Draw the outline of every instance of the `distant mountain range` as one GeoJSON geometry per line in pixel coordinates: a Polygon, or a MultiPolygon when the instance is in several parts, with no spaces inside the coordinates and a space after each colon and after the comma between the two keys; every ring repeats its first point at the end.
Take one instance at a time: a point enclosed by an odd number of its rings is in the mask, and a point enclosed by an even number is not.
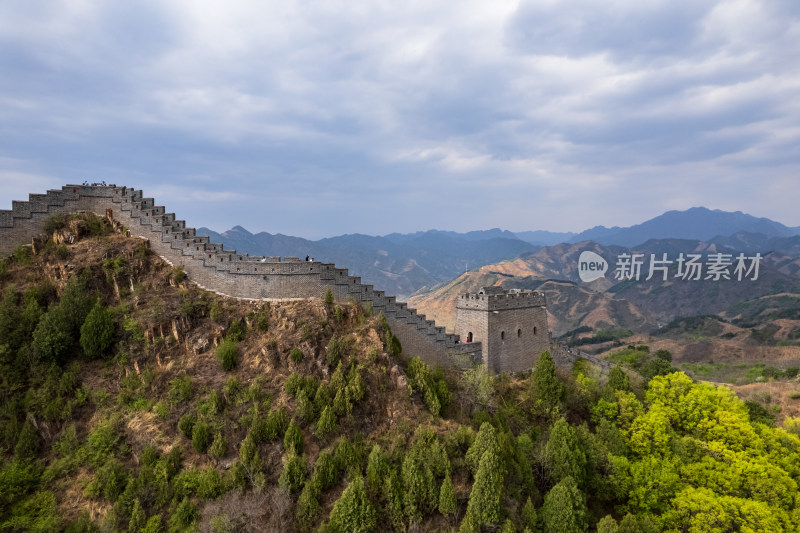
{"type": "Polygon", "coordinates": [[[800,237],[776,238],[770,239],[762,236],[760,247],[753,242],[755,234],[741,232],[733,236],[713,239],[708,242],[685,239],[650,239],[646,243],[631,248],[585,241],[578,243],[564,243],[543,248],[515,259],[483,266],[426,292],[421,292],[409,299],[409,305],[449,328],[454,327],[456,298],[459,294],[476,291],[484,286],[540,290],[546,293],[550,328],[557,336],[578,328],[604,329],[623,328],[638,332],[649,332],[679,317],[702,315],[721,315],[733,320],[741,317],[743,310],[747,310],[748,320],[756,324],[775,317],[800,319],[800,237]],[[762,253],[758,279],[706,280],[706,270],[698,281],[675,279],[675,265],[665,281],[658,275],[646,281],[647,272],[644,268],[640,279],[618,280],[615,275],[616,260],[622,254],[643,253],[649,266],[650,253],[659,258],[665,253],[674,261],[680,253],[699,254],[706,262],[708,255],[719,253],[762,253]],[[608,260],[608,271],[605,277],[589,283],[581,281],[578,274],[579,257],[583,251],[591,251],[608,260]],[[777,295],[791,297],[784,307],[778,310],[770,302],[777,295]],[[767,250],[766,242],[775,247],[767,250]]]}
{"type": "Polygon", "coordinates": [[[263,232],[254,234],[239,225],[220,234],[206,228],[198,228],[198,234],[209,235],[214,241],[223,243],[227,248],[256,255],[311,257],[319,261],[333,262],[362,277],[363,281],[402,299],[450,280],[469,270],[536,252],[542,247],[591,241],[604,246],[641,247],[653,239],[671,239],[701,241],[717,247],[748,253],[778,251],[790,257],[800,257],[800,227],[789,227],[766,218],[759,218],[739,212],[728,212],[698,207],[682,211],[670,211],[637,225],[624,228],[599,226],[577,233],[538,230],[513,233],[499,228],[465,233],[434,230],[405,234],[395,233],[383,236],[373,236],[358,234],[343,235],[314,241],[298,237],[263,232]]]}
{"type": "Polygon", "coordinates": [[[471,269],[487,264],[513,258],[537,250],[538,246],[518,239],[513,233],[497,229],[463,234],[435,230],[410,234],[392,234],[380,237],[357,234],[345,235],[313,241],[279,234],[275,235],[264,232],[253,235],[239,225],[221,234],[205,228],[197,229],[198,234],[210,235],[212,241],[224,243],[225,247],[254,255],[312,257],[317,261],[332,262],[338,266],[348,268],[353,275],[360,275],[365,283],[373,283],[376,288],[403,299],[417,291],[432,287],[471,269]]]}

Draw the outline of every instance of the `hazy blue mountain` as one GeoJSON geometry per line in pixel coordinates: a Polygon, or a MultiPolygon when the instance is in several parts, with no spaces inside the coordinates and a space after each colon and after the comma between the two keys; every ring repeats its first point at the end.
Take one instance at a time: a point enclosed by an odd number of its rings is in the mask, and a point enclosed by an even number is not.
{"type": "Polygon", "coordinates": [[[395,234],[383,237],[358,234],[343,235],[314,241],[279,234],[275,235],[263,232],[254,235],[239,225],[223,233],[217,233],[205,228],[198,229],[198,234],[211,236],[212,241],[223,243],[226,248],[253,255],[311,257],[318,261],[331,262],[349,269],[351,274],[361,276],[363,281],[391,294],[405,297],[425,287],[430,287],[453,278],[466,270],[507,259],[511,259],[535,250],[539,247],[518,239],[510,232],[497,229],[463,234],[435,230],[405,235],[395,234]]]}
{"type": "Polygon", "coordinates": [[[568,242],[576,242],[590,240],[603,244],[615,244],[623,246],[635,246],[651,239],[663,239],[667,238],[692,239],[708,241],[717,236],[728,236],[739,232],[758,233],[771,237],[789,237],[800,234],[800,229],[786,226],[766,218],[759,218],[740,212],[727,212],[719,210],[711,210],[704,207],[697,207],[682,211],[669,211],[645,222],[625,228],[597,226],[573,236],[568,242]]]}
{"type": "Polygon", "coordinates": [[[517,238],[535,245],[544,246],[548,246],[570,241],[576,234],[572,232],[553,232],[542,230],[537,230],[535,231],[528,231],[516,232],[515,234],[517,238]]]}
{"type": "MultiPolygon", "coordinates": [[[[736,253],[775,252],[791,259],[800,257],[800,228],[791,228],[774,221],[737,212],[733,213],[699,207],[681,211],[670,211],[645,222],[626,228],[597,226],[578,234],[540,230],[514,233],[497,228],[464,233],[436,230],[423,231],[407,234],[394,233],[383,236],[356,234],[343,235],[314,241],[297,237],[263,232],[255,234],[238,225],[223,233],[217,233],[202,227],[197,233],[207,235],[231,249],[256,255],[312,257],[318,261],[333,262],[390,294],[405,297],[447,281],[468,270],[540,251],[550,258],[547,262],[549,270],[558,270],[560,246],[570,247],[577,242],[590,241],[605,246],[613,245],[636,248],[643,252],[675,254],[696,248],[704,252],[725,251],[736,253]]],[[[788,274],[796,266],[789,260],[783,268],[788,274]]],[[[578,279],[573,275],[566,279],[578,279]]]]}

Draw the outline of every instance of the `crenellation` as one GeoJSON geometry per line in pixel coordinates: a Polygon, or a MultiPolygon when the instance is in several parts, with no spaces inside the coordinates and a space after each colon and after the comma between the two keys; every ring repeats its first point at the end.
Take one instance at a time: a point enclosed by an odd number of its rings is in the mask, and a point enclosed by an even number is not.
{"type": "Polygon", "coordinates": [[[47,213],[48,211],[47,194],[30,194],[29,199],[30,209],[31,213],[47,213]]]}
{"type": "Polygon", "coordinates": [[[12,209],[15,218],[31,218],[31,206],[29,202],[25,201],[12,201],[12,209]]]}
{"type": "MultiPolygon", "coordinates": [[[[126,187],[67,185],[58,190],[50,190],[45,194],[31,194],[27,202],[13,201],[11,210],[0,211],[0,254],[9,254],[18,245],[41,233],[44,220],[51,214],[66,214],[78,211],[93,211],[104,217],[107,210],[134,234],[150,240],[153,251],[175,266],[183,266],[190,279],[205,289],[236,298],[255,299],[288,298],[323,298],[327,290],[332,290],[336,299],[343,300],[355,297],[360,301],[370,302],[376,313],[383,312],[407,354],[420,356],[431,364],[453,364],[453,354],[458,354],[455,359],[482,362],[494,371],[506,371],[514,365],[505,364],[508,357],[493,357],[484,353],[484,349],[491,355],[495,341],[481,342],[489,333],[465,343],[463,334],[452,335],[412,308],[368,284],[363,284],[360,276],[350,276],[347,268],[337,268],[334,264],[304,261],[298,257],[252,256],[225,249],[222,244],[211,242],[209,236],[197,236],[196,230],[166,211],[163,206],[156,206],[153,198],[145,198],[142,191],[126,187]]],[[[502,289],[490,288],[486,293],[475,295],[461,295],[457,307],[463,310],[502,315],[531,312],[545,313],[544,294],[528,291],[505,293],[502,289]]],[[[528,336],[537,340],[548,338],[546,323],[538,332],[528,336]]]]}

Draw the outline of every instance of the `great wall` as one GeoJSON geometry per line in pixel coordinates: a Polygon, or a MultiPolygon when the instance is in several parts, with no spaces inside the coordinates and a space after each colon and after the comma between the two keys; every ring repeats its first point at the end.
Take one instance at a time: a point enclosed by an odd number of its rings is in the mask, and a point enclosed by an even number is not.
{"type": "MultiPolygon", "coordinates": [[[[18,246],[42,234],[44,222],[48,217],[86,211],[110,217],[126,227],[132,234],[149,240],[151,249],[170,264],[183,267],[190,280],[205,289],[228,297],[257,300],[274,300],[304,298],[323,298],[329,289],[337,300],[353,300],[371,304],[375,313],[383,312],[406,353],[419,356],[429,363],[444,365],[482,363],[494,371],[512,371],[529,369],[539,352],[532,352],[522,361],[500,364],[489,362],[481,342],[460,342],[459,336],[450,334],[414,309],[368,284],[361,283],[360,277],[349,275],[348,270],[328,263],[304,261],[295,257],[259,257],[224,249],[222,244],[211,243],[208,236],[196,236],[196,231],[162,206],[156,206],[153,198],[145,198],[141,190],[117,186],[66,185],[59,190],[48,190],[46,194],[29,194],[29,201],[12,201],[12,210],[0,210],[0,256],[8,255],[18,246]]],[[[568,364],[578,355],[553,345],[556,363],[568,364]]],[[[536,346],[547,347],[549,343],[545,322],[544,331],[540,332],[546,342],[537,342],[536,346]]],[[[511,307],[520,294],[505,294],[511,307]]],[[[489,295],[496,301],[499,295],[489,295]]]]}

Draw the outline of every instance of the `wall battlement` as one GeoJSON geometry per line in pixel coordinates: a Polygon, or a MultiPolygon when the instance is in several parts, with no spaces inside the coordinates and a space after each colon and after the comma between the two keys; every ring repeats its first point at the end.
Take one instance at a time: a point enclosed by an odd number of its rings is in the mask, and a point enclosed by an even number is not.
{"type": "Polygon", "coordinates": [[[253,256],[224,249],[223,245],[211,242],[207,236],[197,236],[196,231],[163,207],[155,205],[155,199],[144,197],[141,190],[115,186],[66,185],[60,189],[48,190],[46,194],[31,194],[28,201],[12,201],[12,210],[0,210],[0,256],[8,255],[18,246],[43,233],[43,225],[47,217],[85,211],[104,216],[109,212],[134,235],[149,239],[152,250],[174,266],[182,266],[192,282],[203,288],[226,296],[242,299],[274,299],[323,298],[330,289],[336,299],[370,303],[376,313],[383,312],[406,353],[419,356],[428,363],[448,365],[482,361],[481,343],[461,343],[458,336],[449,334],[412,308],[368,284],[362,284],[360,276],[350,276],[348,270],[328,263],[304,261],[297,257],[253,256]]]}

